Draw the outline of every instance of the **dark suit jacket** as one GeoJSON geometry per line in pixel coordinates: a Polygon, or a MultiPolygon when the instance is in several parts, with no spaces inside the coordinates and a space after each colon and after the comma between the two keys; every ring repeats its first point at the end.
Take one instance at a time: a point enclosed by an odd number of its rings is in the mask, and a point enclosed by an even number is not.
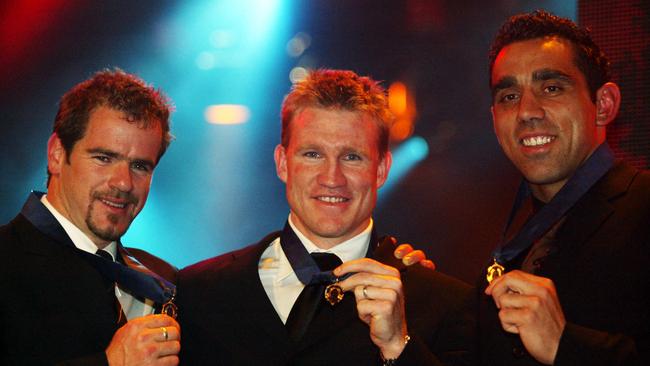
{"type": "MultiPolygon", "coordinates": [[[[554,281],[567,323],[556,358],[556,365],[650,365],[650,221],[650,174],[640,172],[619,162],[569,211],[565,221],[556,234],[558,250],[542,261],[537,275],[549,278],[554,281]]],[[[538,365],[526,352],[517,335],[508,334],[501,329],[493,299],[482,294],[486,284],[484,278],[478,287],[480,340],[479,347],[482,365],[538,365]]],[[[505,266],[511,269],[520,267],[523,255],[505,266]]]]}
{"type": "MultiPolygon", "coordinates": [[[[101,365],[107,363],[104,352],[117,328],[115,310],[115,297],[113,291],[107,291],[105,283],[98,271],[76,254],[72,243],[59,243],[42,233],[21,214],[0,229],[0,251],[3,255],[3,264],[0,268],[0,288],[2,295],[0,302],[0,365],[101,365]]],[[[151,269],[164,276],[174,276],[174,268],[160,259],[147,254],[139,261],[157,265],[151,269]]]]}
{"type": "MultiPolygon", "coordinates": [[[[370,341],[368,326],[357,317],[354,294],[348,292],[342,302],[333,307],[326,306],[312,322],[301,342],[293,343],[261,284],[258,272],[258,264],[261,254],[280,233],[275,233],[266,237],[258,244],[193,265],[180,271],[178,285],[179,321],[183,330],[181,356],[181,363],[191,365],[377,365],[379,358],[378,348],[370,341]]],[[[439,364],[436,354],[446,360],[461,360],[467,356],[463,343],[472,327],[459,314],[472,290],[466,284],[434,271],[415,266],[402,273],[405,292],[408,329],[412,338],[399,360],[401,365],[439,364]]],[[[379,246],[374,252],[375,258],[396,267],[402,266],[392,256],[393,244],[379,246]]]]}

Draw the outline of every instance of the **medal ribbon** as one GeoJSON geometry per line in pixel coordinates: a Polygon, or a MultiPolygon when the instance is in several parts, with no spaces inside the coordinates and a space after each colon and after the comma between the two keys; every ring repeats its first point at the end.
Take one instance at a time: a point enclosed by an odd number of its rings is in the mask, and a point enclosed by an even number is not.
{"type": "Polygon", "coordinates": [[[531,193],[529,186],[524,180],[521,184],[507,222],[503,230],[501,245],[493,251],[493,256],[496,262],[503,264],[513,259],[528,248],[539,238],[543,235],[576,204],[579,199],[598,181],[609,171],[614,164],[614,155],[607,143],[602,143],[579,169],[574,174],[553,198],[534,215],[510,241],[506,243],[506,236],[509,228],[517,212],[525,200],[531,193]]]}
{"type": "MultiPolygon", "coordinates": [[[[165,304],[173,298],[176,290],[175,285],[147,269],[129,254],[129,260],[137,263],[144,273],[116,262],[110,261],[101,257],[76,248],[65,231],[51,213],[40,201],[43,193],[33,191],[20,213],[40,231],[57,242],[73,248],[76,254],[88,262],[106,278],[129,290],[135,295],[152,300],[159,304],[165,304]]],[[[125,254],[126,250],[122,250],[120,254],[125,254]]]]}
{"type": "MultiPolygon", "coordinates": [[[[281,247],[298,279],[305,285],[314,284],[330,284],[345,279],[354,273],[350,273],[338,278],[330,271],[321,271],[316,263],[295,233],[292,229],[288,221],[287,221],[281,234],[280,241],[281,247]]],[[[373,249],[373,245],[376,241],[375,229],[373,228],[367,255],[368,257],[373,249]]]]}

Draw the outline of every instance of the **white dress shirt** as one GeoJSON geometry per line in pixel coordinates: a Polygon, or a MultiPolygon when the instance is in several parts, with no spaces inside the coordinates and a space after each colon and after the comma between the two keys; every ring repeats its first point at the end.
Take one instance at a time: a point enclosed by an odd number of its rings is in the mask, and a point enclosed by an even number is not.
{"type": "MultiPolygon", "coordinates": [[[[278,236],[263,253],[260,259],[258,270],[261,282],[267,295],[281,320],[285,323],[294,304],[304,287],[295,274],[286,256],[283,251],[278,236]]],[[[316,252],[324,252],[336,254],[344,262],[365,257],[368,249],[373,223],[372,218],[366,229],[356,236],[327,250],[319,248],[299,231],[293,223],[289,214],[289,224],[309,253],[316,252]]]]}
{"type": "MultiPolygon", "coordinates": [[[[89,253],[95,254],[99,248],[83,232],[65,217],[56,210],[49,202],[46,197],[48,195],[43,195],[41,201],[44,205],[53,215],[63,228],[75,246],[79,249],[89,253]]],[[[138,317],[154,313],[153,301],[147,299],[143,302],[116,286],[115,287],[115,294],[121,306],[124,313],[129,320],[138,317]]],[[[106,251],[115,259],[117,252],[117,242],[112,242],[103,249],[106,251]]]]}

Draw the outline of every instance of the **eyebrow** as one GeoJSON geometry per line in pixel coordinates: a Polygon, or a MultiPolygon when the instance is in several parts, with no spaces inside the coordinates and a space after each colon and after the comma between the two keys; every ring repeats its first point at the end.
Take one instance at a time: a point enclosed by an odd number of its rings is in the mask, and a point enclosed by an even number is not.
{"type": "Polygon", "coordinates": [[[492,92],[493,96],[494,95],[499,91],[504,89],[509,88],[517,84],[516,78],[513,76],[505,76],[497,81],[491,88],[492,92]]]}
{"type": "Polygon", "coordinates": [[[552,80],[556,79],[573,84],[575,80],[571,76],[561,71],[553,69],[544,69],[533,72],[533,81],[541,81],[552,80]]]}
{"type": "Polygon", "coordinates": [[[85,150],[91,154],[102,154],[112,158],[123,159],[127,160],[132,163],[138,163],[146,165],[152,168],[155,167],[155,163],[148,159],[142,159],[138,158],[132,159],[128,159],[122,155],[114,151],[102,148],[93,148],[85,150]]]}
{"type": "MultiPolygon", "coordinates": [[[[554,69],[542,69],[540,70],[534,71],[532,77],[534,82],[535,81],[560,80],[572,84],[576,83],[570,75],[558,70],[554,69]]],[[[515,76],[505,76],[494,84],[491,89],[493,97],[498,91],[505,89],[515,86],[517,83],[515,76]]]]}

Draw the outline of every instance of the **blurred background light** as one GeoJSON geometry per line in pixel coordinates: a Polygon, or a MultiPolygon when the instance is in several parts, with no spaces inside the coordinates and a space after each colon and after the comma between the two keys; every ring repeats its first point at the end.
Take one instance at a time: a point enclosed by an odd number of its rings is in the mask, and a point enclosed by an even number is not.
{"type": "Polygon", "coordinates": [[[225,105],[215,105],[207,107],[205,113],[206,121],[213,124],[222,124],[226,125],[239,124],[246,122],[250,116],[250,112],[247,106],[227,104],[225,105]]]}
{"type": "Polygon", "coordinates": [[[389,177],[379,192],[379,196],[380,200],[391,193],[402,179],[403,180],[410,170],[427,157],[429,153],[429,147],[427,141],[422,137],[418,136],[414,136],[402,143],[392,151],[392,166],[389,173],[389,177]]]}
{"type": "Polygon", "coordinates": [[[294,84],[303,80],[307,77],[308,73],[308,70],[302,67],[294,67],[290,72],[289,77],[290,81],[294,84]]]}

